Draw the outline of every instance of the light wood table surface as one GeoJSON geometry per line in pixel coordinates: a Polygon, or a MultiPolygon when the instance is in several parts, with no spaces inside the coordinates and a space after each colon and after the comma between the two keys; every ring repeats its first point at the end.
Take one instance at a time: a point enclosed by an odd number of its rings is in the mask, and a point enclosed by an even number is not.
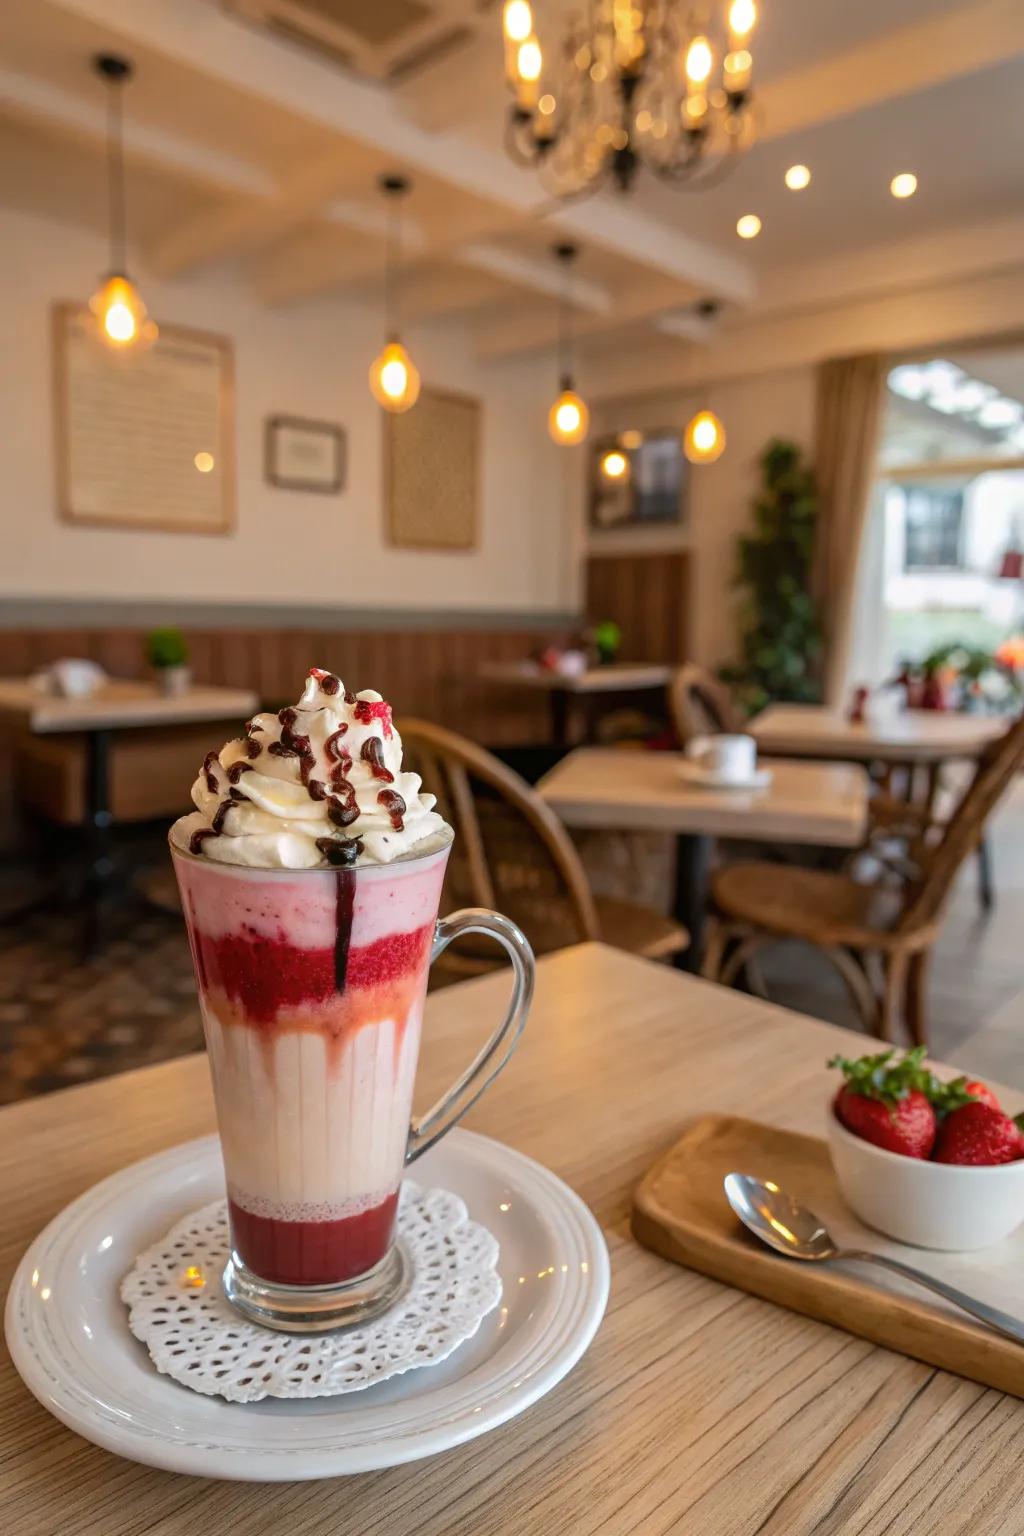
{"type": "Polygon", "coordinates": [[[666,664],[617,662],[609,665],[592,667],[577,675],[561,674],[528,661],[486,663],[480,670],[480,677],[503,686],[547,692],[550,703],[552,739],[556,746],[565,747],[587,738],[592,724],[591,704],[603,694],[664,690],[674,670],[666,664]]]}
{"type": "Polygon", "coordinates": [[[933,764],[951,760],[976,758],[987,744],[1005,732],[1008,722],[1000,716],[909,709],[888,719],[868,720],[860,724],[850,722],[843,711],[813,705],[770,704],[749,727],[762,752],[863,762],[933,764]]]}
{"type": "MultiPolygon", "coordinates": [[[[1012,1536],[1024,1528],[1024,1403],[910,1360],[666,1262],[635,1245],[627,1232],[630,1193],[654,1158],[677,1138],[686,1119],[714,1109],[821,1135],[829,1081],[823,1062],[833,1051],[858,1052],[864,1038],[599,946],[587,944],[541,961],[535,1009],[512,1065],[467,1122],[546,1163],[588,1201],[606,1232],[613,1260],[610,1310],[589,1352],[565,1381],[518,1420],[435,1459],[349,1479],[269,1486],[199,1481],[125,1462],[75,1437],[29,1396],[5,1355],[0,1366],[0,1504],[3,1530],[17,1536],[495,1536],[924,1536],[1012,1536]]],[[[126,1163],[211,1129],[213,1117],[206,1061],[201,1055],[0,1110],[0,1262],[5,1284],[30,1238],[69,1200],[126,1163]]],[[[449,988],[430,997],[418,1100],[425,1103],[447,1083],[504,994],[506,979],[496,975],[449,988]]]]}
{"type": "Polygon", "coordinates": [[[770,786],[755,792],[703,789],[681,779],[683,754],[583,747],[567,756],[536,785],[539,793],[568,827],[630,831],[658,831],[677,837],[674,915],[692,936],[689,949],[679,958],[686,969],[697,971],[700,963],[712,838],[727,837],[775,843],[853,847],[861,843],[867,827],[869,780],[859,765],[772,760],[770,786]]]}
{"type": "Polygon", "coordinates": [[[0,715],[16,719],[35,734],[123,729],[248,717],[258,708],[259,698],[252,690],[196,685],[180,696],[165,695],[152,683],[111,679],[88,697],[73,700],[45,694],[26,679],[0,679],[0,715]]]}

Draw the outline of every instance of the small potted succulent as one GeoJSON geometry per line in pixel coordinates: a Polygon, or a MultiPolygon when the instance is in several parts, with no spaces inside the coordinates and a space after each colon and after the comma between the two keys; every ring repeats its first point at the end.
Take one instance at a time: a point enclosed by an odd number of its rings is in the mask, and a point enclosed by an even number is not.
{"type": "Polygon", "coordinates": [[[192,682],[191,670],[188,665],[188,646],[180,630],[174,627],[154,629],[146,638],[146,657],[149,664],[155,671],[161,691],[167,696],[176,697],[188,692],[192,682]]]}

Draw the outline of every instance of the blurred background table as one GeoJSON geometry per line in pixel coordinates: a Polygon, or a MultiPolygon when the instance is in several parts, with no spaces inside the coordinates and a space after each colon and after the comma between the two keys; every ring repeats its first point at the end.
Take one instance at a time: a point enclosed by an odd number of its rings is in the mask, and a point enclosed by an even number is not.
{"type": "Polygon", "coordinates": [[[691,934],[691,946],[679,962],[691,970],[699,969],[712,839],[726,837],[765,842],[852,848],[859,845],[866,830],[869,782],[865,770],[855,764],[773,761],[771,782],[760,791],[704,789],[682,779],[683,756],[677,753],[585,748],[572,752],[538,783],[538,792],[568,827],[667,833],[677,839],[675,916],[691,934]]]}
{"type": "Polygon", "coordinates": [[[614,663],[592,667],[577,675],[565,674],[545,668],[532,661],[490,663],[480,669],[480,677],[505,687],[546,692],[549,696],[551,719],[551,736],[554,746],[562,749],[593,737],[597,701],[607,701],[608,696],[636,693],[664,692],[673,669],[670,665],[655,663],[614,663]]]}

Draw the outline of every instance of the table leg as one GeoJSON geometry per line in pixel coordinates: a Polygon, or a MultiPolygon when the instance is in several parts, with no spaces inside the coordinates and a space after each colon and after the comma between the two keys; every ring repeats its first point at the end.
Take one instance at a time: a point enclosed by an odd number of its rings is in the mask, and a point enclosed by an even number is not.
{"type": "Polygon", "coordinates": [[[677,843],[674,916],[690,933],[690,947],[676,958],[679,968],[699,974],[703,951],[703,937],[712,846],[712,839],[705,834],[679,834],[677,843]]]}
{"type": "Polygon", "coordinates": [[[113,869],[110,847],[110,830],[112,822],[109,800],[110,731],[94,730],[86,734],[86,805],[85,826],[89,860],[84,897],[85,901],[87,930],[86,943],[89,951],[94,951],[99,945],[102,901],[113,869]]]}
{"type": "Polygon", "coordinates": [[[553,743],[561,751],[566,751],[569,746],[569,699],[565,689],[554,688],[549,692],[551,730],[553,743]]]}
{"type": "Polygon", "coordinates": [[[987,913],[993,910],[995,903],[991,845],[987,836],[983,835],[977,849],[978,883],[979,902],[983,911],[987,913]]]}

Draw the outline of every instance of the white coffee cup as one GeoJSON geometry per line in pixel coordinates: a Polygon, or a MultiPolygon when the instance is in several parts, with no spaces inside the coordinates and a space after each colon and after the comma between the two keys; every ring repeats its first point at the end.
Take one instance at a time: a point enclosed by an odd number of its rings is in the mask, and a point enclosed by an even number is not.
{"type": "Polygon", "coordinates": [[[694,739],[687,744],[687,756],[709,774],[729,783],[746,783],[755,777],[757,761],[757,745],[753,736],[742,734],[718,734],[694,739]]]}

